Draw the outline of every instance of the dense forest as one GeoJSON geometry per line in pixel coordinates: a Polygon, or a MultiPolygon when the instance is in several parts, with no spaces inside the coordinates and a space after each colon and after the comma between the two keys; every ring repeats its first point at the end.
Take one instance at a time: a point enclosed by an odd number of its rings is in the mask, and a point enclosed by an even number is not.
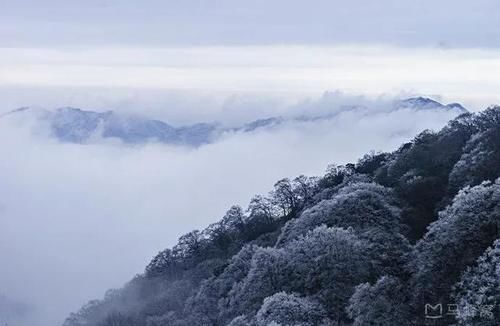
{"type": "Polygon", "coordinates": [[[232,326],[295,325],[307,326],[320,325],[500,325],[500,232],[500,114],[500,107],[493,107],[479,113],[465,113],[450,122],[439,132],[425,131],[392,153],[369,153],[356,163],[329,167],[323,176],[279,180],[268,195],[254,197],[246,209],[236,206],[230,208],[222,219],[201,231],[196,230],[182,236],[174,247],[158,253],[144,270],[121,289],[108,291],[103,299],[90,302],[68,317],[63,326],[169,326],[228,325],[232,326]]]}

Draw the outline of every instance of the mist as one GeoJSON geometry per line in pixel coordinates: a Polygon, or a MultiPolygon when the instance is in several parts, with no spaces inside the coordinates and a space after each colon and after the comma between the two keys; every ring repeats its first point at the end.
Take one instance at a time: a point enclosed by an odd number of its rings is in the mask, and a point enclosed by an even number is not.
{"type": "MultiPolygon", "coordinates": [[[[119,287],[135,274],[142,272],[145,265],[158,251],[175,244],[177,238],[184,233],[217,221],[233,203],[246,206],[253,195],[267,193],[279,178],[321,174],[328,164],[352,162],[370,150],[392,150],[424,129],[438,129],[454,116],[452,112],[440,111],[386,110],[387,100],[370,100],[364,97],[349,98],[329,93],[316,100],[300,101],[287,108],[294,113],[335,111],[349,99],[364,105],[368,109],[344,111],[330,120],[311,122],[294,122],[282,127],[245,134],[227,134],[222,140],[196,149],[163,145],[152,143],[142,146],[128,146],[115,141],[103,140],[85,145],[63,144],[50,137],[47,130],[26,127],[29,122],[12,119],[0,119],[0,253],[3,263],[0,272],[0,292],[10,299],[33,307],[16,319],[14,325],[59,325],[69,313],[89,300],[102,297],[106,289],[119,287]]],[[[264,105],[255,111],[272,115],[277,113],[264,105]]]]}

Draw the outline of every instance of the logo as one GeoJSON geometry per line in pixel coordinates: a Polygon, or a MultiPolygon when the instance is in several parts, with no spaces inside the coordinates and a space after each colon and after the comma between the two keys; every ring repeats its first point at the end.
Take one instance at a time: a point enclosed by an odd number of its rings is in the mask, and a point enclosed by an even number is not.
{"type": "Polygon", "coordinates": [[[460,307],[456,304],[449,304],[443,305],[442,303],[432,304],[426,303],[424,308],[425,318],[430,319],[438,319],[443,318],[447,316],[458,316],[469,318],[473,318],[478,317],[484,319],[493,319],[495,306],[491,305],[479,305],[475,306],[469,305],[460,307]]]}
{"type": "Polygon", "coordinates": [[[425,306],[425,317],[431,319],[438,319],[443,317],[443,307],[441,303],[439,303],[435,305],[433,305],[426,303],[425,306]]]}

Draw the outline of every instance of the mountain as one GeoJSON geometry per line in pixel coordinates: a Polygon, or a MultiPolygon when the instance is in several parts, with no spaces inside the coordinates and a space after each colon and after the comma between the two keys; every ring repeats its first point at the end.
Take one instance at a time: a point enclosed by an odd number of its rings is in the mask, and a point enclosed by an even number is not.
{"type": "MultiPolygon", "coordinates": [[[[288,117],[279,116],[259,119],[234,127],[226,127],[219,123],[198,123],[191,125],[177,127],[160,120],[150,119],[137,115],[121,114],[113,111],[99,112],[82,110],[78,108],[66,107],[50,110],[31,108],[27,107],[14,110],[2,116],[9,116],[26,115],[34,117],[36,121],[48,125],[52,136],[63,142],[83,144],[94,141],[99,138],[118,139],[127,144],[143,144],[149,142],[157,142],[166,144],[196,147],[216,141],[223,135],[227,133],[249,133],[259,130],[282,127],[289,123],[311,123],[335,118],[337,115],[347,111],[362,110],[369,112],[369,108],[354,106],[344,106],[332,112],[320,115],[304,115],[288,117]]],[[[386,109],[390,111],[403,109],[422,110],[444,110],[458,115],[468,112],[464,107],[457,103],[445,105],[428,98],[418,97],[395,102],[393,106],[386,109]]]]}
{"type": "Polygon", "coordinates": [[[454,111],[459,114],[468,112],[468,110],[464,108],[461,104],[457,103],[453,103],[444,105],[434,100],[428,98],[422,97],[414,97],[416,98],[411,98],[399,101],[400,102],[396,105],[400,108],[408,108],[420,110],[441,110],[454,111]]]}
{"type": "Polygon", "coordinates": [[[210,142],[218,129],[218,124],[202,123],[179,127],[174,127],[165,122],[134,115],[119,114],[112,111],[100,112],[88,111],[70,107],[63,107],[51,111],[37,108],[21,108],[13,111],[3,116],[27,115],[35,118],[36,122],[48,124],[52,135],[62,142],[77,143],[81,144],[89,142],[98,137],[118,139],[127,144],[139,144],[154,141],[167,144],[197,146],[210,142]]]}
{"type": "Polygon", "coordinates": [[[268,195],[254,197],[246,209],[234,206],[217,222],[202,230],[195,230],[180,237],[177,244],[156,254],[142,273],[117,290],[109,291],[102,300],[93,300],[68,317],[63,326],[174,326],[363,325],[500,325],[499,293],[500,285],[500,119],[500,107],[493,107],[479,113],[466,113],[455,118],[439,131],[424,131],[392,152],[367,154],[356,162],[340,166],[330,166],[323,176],[278,180],[268,195]],[[429,323],[429,319],[439,319],[439,323],[429,323]]]}

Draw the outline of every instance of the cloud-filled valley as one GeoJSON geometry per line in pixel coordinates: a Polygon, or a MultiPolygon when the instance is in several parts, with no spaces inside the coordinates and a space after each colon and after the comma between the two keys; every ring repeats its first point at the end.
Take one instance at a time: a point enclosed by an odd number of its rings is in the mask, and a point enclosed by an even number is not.
{"type": "MultiPolygon", "coordinates": [[[[329,163],[344,163],[354,161],[370,150],[392,150],[424,129],[438,129],[458,113],[450,110],[419,110],[408,108],[390,110],[386,107],[392,101],[379,101],[362,98],[348,98],[352,105],[362,105],[365,109],[340,110],[346,101],[331,95],[307,103],[301,102],[290,108],[291,112],[308,113],[314,116],[319,113],[337,112],[332,118],[306,121],[291,120],[277,128],[265,128],[246,133],[238,132],[222,137],[216,142],[194,148],[153,143],[131,146],[119,142],[102,140],[83,145],[61,142],[50,136],[50,131],[23,119],[0,119],[0,241],[0,256],[5,257],[0,276],[0,286],[7,297],[34,307],[25,317],[22,325],[54,325],[88,300],[101,297],[107,288],[120,286],[136,273],[140,273],[147,262],[158,251],[174,244],[177,237],[195,228],[202,228],[220,218],[231,205],[240,204],[245,208],[253,194],[266,193],[278,178],[321,174],[329,163]]],[[[276,112],[268,111],[263,117],[274,116],[276,112]]],[[[256,108],[258,112],[266,112],[266,108],[256,108]]]]}

